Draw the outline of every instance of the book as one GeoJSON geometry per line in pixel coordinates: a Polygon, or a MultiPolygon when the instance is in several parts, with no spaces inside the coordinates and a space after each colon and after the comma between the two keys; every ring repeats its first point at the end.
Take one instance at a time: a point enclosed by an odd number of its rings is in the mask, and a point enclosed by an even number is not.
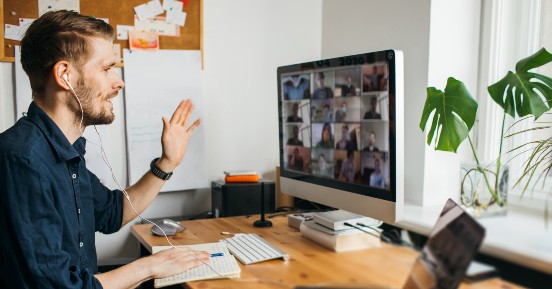
{"type": "Polygon", "coordinates": [[[244,182],[255,183],[259,181],[259,179],[258,175],[236,175],[232,176],[229,175],[225,176],[225,182],[230,183],[242,183],[244,182]]]}
{"type": "MultiPolygon", "coordinates": [[[[171,285],[192,281],[211,279],[234,278],[239,278],[241,270],[234,256],[231,255],[225,243],[221,242],[216,242],[212,243],[209,243],[193,245],[177,246],[176,247],[188,248],[193,250],[202,251],[206,251],[212,254],[217,254],[217,257],[212,257],[208,263],[209,267],[205,264],[193,268],[183,273],[164,278],[159,278],[154,280],[154,287],[159,288],[171,285]]],[[[154,254],[160,251],[172,248],[171,246],[154,246],[152,249],[152,253],[154,254]]]]}
{"type": "Polygon", "coordinates": [[[379,226],[381,223],[377,220],[343,210],[333,210],[335,211],[318,212],[312,215],[315,222],[319,224],[329,228],[333,230],[340,230],[349,229],[350,227],[343,225],[346,223],[355,224],[360,223],[367,226],[379,226]]]}
{"type": "MultiPolygon", "coordinates": [[[[302,236],[315,242],[327,248],[336,252],[343,252],[380,247],[381,243],[380,238],[354,228],[337,231],[331,230],[312,221],[303,221],[300,226],[300,232],[302,236]]],[[[367,231],[371,229],[363,228],[367,231]]],[[[373,234],[378,234],[375,230],[373,234]]]]}
{"type": "Polygon", "coordinates": [[[252,170],[237,170],[235,171],[224,171],[224,174],[228,176],[234,176],[251,175],[257,175],[257,172],[252,170]]]}
{"type": "Polygon", "coordinates": [[[240,171],[224,171],[225,177],[225,182],[232,183],[248,182],[255,183],[259,181],[259,177],[256,171],[248,171],[242,170],[240,171]]]}

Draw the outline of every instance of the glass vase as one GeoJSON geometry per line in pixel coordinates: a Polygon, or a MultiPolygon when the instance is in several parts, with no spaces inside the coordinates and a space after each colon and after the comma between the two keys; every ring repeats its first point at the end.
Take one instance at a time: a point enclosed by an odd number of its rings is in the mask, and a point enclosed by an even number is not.
{"type": "Polygon", "coordinates": [[[509,184],[509,165],[502,165],[499,170],[497,180],[497,167],[496,163],[480,163],[479,168],[476,163],[462,163],[460,176],[461,180],[460,197],[461,204],[468,213],[477,218],[493,216],[502,216],[507,214],[507,199],[509,184]]]}

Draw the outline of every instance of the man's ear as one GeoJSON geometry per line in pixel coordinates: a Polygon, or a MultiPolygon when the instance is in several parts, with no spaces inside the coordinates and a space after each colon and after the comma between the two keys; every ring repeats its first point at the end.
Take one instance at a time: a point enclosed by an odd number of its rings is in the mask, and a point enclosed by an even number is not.
{"type": "Polygon", "coordinates": [[[71,79],[70,74],[70,66],[69,62],[65,61],[57,61],[59,62],[55,63],[52,69],[52,73],[53,79],[58,86],[65,90],[70,90],[71,85],[70,83],[71,79]]]}

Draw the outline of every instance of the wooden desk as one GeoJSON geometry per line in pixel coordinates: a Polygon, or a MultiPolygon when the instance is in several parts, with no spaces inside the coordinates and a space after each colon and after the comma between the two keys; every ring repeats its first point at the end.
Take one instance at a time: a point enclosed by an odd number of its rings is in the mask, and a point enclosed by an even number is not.
{"type": "MultiPolygon", "coordinates": [[[[255,228],[252,224],[258,217],[253,218],[235,217],[188,221],[181,222],[188,230],[169,237],[172,243],[176,245],[194,244],[215,242],[224,237],[221,232],[225,231],[235,233],[256,233],[286,252],[291,256],[290,261],[274,260],[248,265],[243,265],[238,261],[242,270],[240,279],[252,280],[254,282],[242,282],[234,280],[210,280],[190,282],[184,284],[186,288],[208,289],[209,288],[292,288],[297,285],[331,285],[358,284],[386,286],[396,288],[402,287],[418,254],[410,248],[386,245],[379,248],[350,252],[338,253],[330,251],[307,239],[303,238],[297,230],[287,225],[287,218],[283,217],[272,219],[273,227],[267,228],[255,228]]],[[[150,253],[152,246],[163,245],[168,245],[164,237],[155,236],[150,231],[150,224],[132,226],[131,232],[150,253]]],[[[495,278],[485,281],[471,284],[463,283],[460,288],[464,289],[475,288],[522,288],[495,278]]]]}

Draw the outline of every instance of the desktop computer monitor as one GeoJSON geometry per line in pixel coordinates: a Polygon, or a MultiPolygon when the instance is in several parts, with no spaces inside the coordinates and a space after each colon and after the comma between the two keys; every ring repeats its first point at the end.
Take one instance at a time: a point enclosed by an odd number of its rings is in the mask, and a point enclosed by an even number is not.
{"type": "Polygon", "coordinates": [[[373,218],[393,224],[401,218],[403,203],[404,180],[403,175],[404,150],[403,57],[401,51],[387,50],[308,62],[279,67],[277,71],[279,116],[280,185],[282,193],[373,218]]]}

